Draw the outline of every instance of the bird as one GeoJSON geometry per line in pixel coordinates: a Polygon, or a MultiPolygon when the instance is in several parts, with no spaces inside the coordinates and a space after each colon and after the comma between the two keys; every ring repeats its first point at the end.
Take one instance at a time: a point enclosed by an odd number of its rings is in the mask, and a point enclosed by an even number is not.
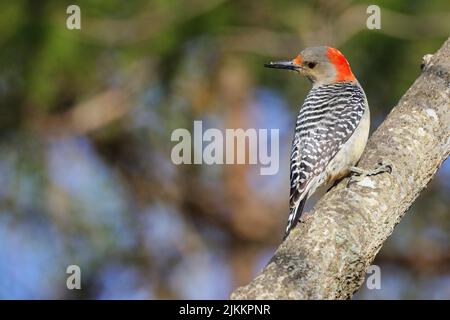
{"type": "Polygon", "coordinates": [[[305,48],[294,59],[267,63],[264,67],[290,70],[308,78],[312,83],[312,87],[306,97],[296,120],[290,160],[290,182],[289,215],[283,239],[286,239],[301,217],[306,201],[319,187],[338,182],[344,177],[352,173],[359,176],[376,174],[390,170],[389,165],[380,164],[375,170],[369,172],[355,167],[360,158],[368,140],[370,125],[370,111],[365,92],[354,75],[346,58],[338,49],[327,46],[319,46],[305,48]]]}

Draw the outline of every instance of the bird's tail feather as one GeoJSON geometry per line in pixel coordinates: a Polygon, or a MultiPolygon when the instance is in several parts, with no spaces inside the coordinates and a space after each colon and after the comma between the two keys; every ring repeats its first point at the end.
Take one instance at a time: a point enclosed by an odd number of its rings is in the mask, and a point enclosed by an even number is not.
{"type": "Polygon", "coordinates": [[[288,219],[288,221],[283,239],[283,241],[287,238],[292,229],[295,227],[299,220],[302,214],[308,195],[306,194],[299,202],[297,206],[293,207],[291,207],[290,212],[288,219]]]}

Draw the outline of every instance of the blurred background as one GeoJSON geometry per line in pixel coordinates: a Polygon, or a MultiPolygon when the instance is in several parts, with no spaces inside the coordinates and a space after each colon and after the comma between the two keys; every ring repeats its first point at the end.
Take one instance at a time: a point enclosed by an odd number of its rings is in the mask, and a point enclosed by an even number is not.
{"type": "MultiPolygon", "coordinates": [[[[349,60],[368,97],[372,115],[372,130],[378,126],[419,74],[422,55],[436,51],[450,35],[450,2],[446,0],[429,1],[409,0],[376,1],[381,8],[381,30],[368,30],[366,8],[375,1],[326,0],[310,1],[227,0],[83,1],[33,1],[17,0],[0,3],[0,299],[70,299],[226,299],[234,288],[247,283],[268,261],[281,240],[288,213],[288,163],[295,118],[310,84],[295,74],[262,68],[264,63],[275,59],[292,58],[305,47],[313,45],[337,46],[349,60]],[[171,160],[171,132],[178,127],[192,130],[193,120],[203,120],[203,128],[278,128],[280,132],[280,172],[272,176],[260,176],[258,165],[174,165],[171,160]],[[67,290],[66,285],[66,267],[74,264],[81,267],[82,290],[67,290]],[[67,30],[66,9],[72,3],[81,7],[81,30],[67,30]]],[[[373,262],[381,267],[381,290],[368,290],[364,284],[354,299],[450,299],[450,166],[448,160],[408,212],[373,262]]],[[[308,211],[314,200],[307,204],[308,211]]]]}

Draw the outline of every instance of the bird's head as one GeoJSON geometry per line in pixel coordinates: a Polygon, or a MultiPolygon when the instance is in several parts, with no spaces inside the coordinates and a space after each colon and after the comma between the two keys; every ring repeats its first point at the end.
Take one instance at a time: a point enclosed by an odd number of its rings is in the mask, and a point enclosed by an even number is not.
{"type": "Polygon", "coordinates": [[[309,47],[302,51],[298,56],[291,60],[272,62],[265,64],[265,67],[291,70],[295,71],[311,80],[314,85],[328,84],[345,81],[356,81],[348,62],[342,53],[338,50],[331,47],[321,46],[319,47],[309,47]]]}

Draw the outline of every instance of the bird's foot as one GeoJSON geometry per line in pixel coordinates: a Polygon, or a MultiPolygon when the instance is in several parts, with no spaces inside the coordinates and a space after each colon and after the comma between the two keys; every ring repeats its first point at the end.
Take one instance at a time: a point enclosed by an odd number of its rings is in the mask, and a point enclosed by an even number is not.
{"type": "Polygon", "coordinates": [[[356,167],[352,167],[350,168],[350,172],[351,174],[346,187],[349,187],[352,183],[361,181],[362,180],[366,177],[368,176],[372,176],[377,175],[381,173],[388,172],[390,175],[392,172],[392,166],[389,164],[385,164],[381,162],[379,163],[378,163],[377,167],[372,170],[366,170],[356,167]]]}

